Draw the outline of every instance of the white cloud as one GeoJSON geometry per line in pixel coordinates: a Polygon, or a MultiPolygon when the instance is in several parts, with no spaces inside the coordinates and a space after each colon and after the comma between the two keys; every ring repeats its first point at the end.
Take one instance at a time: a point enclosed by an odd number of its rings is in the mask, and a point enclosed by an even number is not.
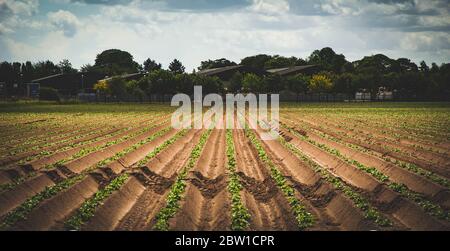
{"type": "MultiPolygon", "coordinates": [[[[175,58],[180,59],[188,70],[195,68],[204,60],[224,57],[239,62],[243,57],[261,53],[289,56],[307,57],[313,50],[328,46],[345,55],[350,60],[356,60],[364,56],[377,53],[384,53],[391,57],[409,57],[417,62],[423,59],[444,62],[450,58],[449,33],[432,31],[420,32],[405,31],[401,29],[409,24],[431,26],[448,24],[448,19],[444,21],[442,15],[424,15],[416,20],[407,15],[377,17],[406,10],[412,7],[406,4],[396,5],[353,0],[349,1],[333,0],[324,1],[320,6],[315,0],[311,12],[315,15],[302,15],[292,8],[296,1],[290,0],[253,0],[251,6],[230,11],[176,11],[156,8],[148,2],[137,0],[128,5],[94,5],[78,4],[76,8],[96,8],[94,14],[87,15],[61,10],[49,13],[42,13],[46,19],[42,22],[31,18],[20,22],[16,20],[15,26],[5,26],[0,22],[0,32],[19,32],[18,27],[28,24],[28,28],[41,29],[41,33],[32,38],[22,39],[4,36],[3,42],[14,60],[42,60],[48,58],[57,62],[68,57],[77,68],[86,63],[93,63],[96,55],[105,49],[116,48],[129,51],[140,64],[148,57],[160,62],[166,67],[175,58]],[[315,11],[322,10],[321,14],[315,11]]],[[[429,11],[423,5],[418,11],[429,11]]],[[[23,9],[23,13],[32,13],[23,9]]]]}
{"type": "Polygon", "coordinates": [[[249,6],[249,9],[256,12],[265,14],[280,15],[286,14],[290,9],[290,7],[289,3],[285,0],[253,0],[253,2],[251,6],[249,6]]]}
{"type": "Polygon", "coordinates": [[[38,0],[0,0],[0,35],[7,33],[13,33],[17,28],[24,27],[24,22],[23,17],[29,17],[38,12],[39,3],[38,0]]]}
{"type": "Polygon", "coordinates": [[[47,15],[50,22],[53,25],[59,29],[62,30],[65,36],[71,37],[75,35],[77,31],[78,26],[80,25],[80,22],[76,16],[72,13],[68,11],[64,10],[59,10],[55,12],[49,12],[47,15]]]}

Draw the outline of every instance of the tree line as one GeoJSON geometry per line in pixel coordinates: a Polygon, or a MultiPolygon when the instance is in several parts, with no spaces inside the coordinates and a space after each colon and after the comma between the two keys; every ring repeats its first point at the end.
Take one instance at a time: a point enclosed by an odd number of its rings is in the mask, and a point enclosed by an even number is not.
{"type": "MultiPolygon", "coordinates": [[[[118,97],[131,96],[141,97],[153,94],[173,94],[181,92],[191,94],[194,85],[202,85],[204,92],[224,93],[232,92],[277,93],[284,91],[296,93],[346,93],[352,95],[358,91],[375,93],[382,87],[387,90],[394,91],[396,96],[404,98],[417,99],[434,99],[447,100],[450,96],[450,63],[438,65],[434,62],[429,67],[423,60],[419,65],[406,58],[393,59],[381,54],[366,56],[359,60],[351,62],[347,60],[343,54],[338,54],[332,49],[327,47],[320,50],[316,50],[307,58],[288,57],[262,54],[246,57],[241,60],[238,64],[244,66],[245,72],[237,72],[225,81],[218,78],[186,73],[185,68],[179,60],[175,59],[170,63],[168,69],[163,69],[161,64],[149,58],[141,64],[137,63],[131,54],[125,51],[114,49],[104,51],[97,56],[93,65],[87,64],[75,70],[67,59],[55,64],[50,61],[45,61],[36,63],[0,62],[0,82],[28,82],[34,79],[58,73],[89,72],[103,73],[107,76],[118,76],[126,73],[145,72],[145,76],[138,80],[126,81],[118,77],[112,79],[106,83],[99,83],[94,87],[97,91],[118,97]],[[304,65],[317,65],[321,71],[311,75],[299,74],[285,77],[274,74],[270,74],[265,70],[304,65]]],[[[202,61],[197,71],[228,66],[238,65],[237,63],[224,58],[220,59],[202,61]]]]}

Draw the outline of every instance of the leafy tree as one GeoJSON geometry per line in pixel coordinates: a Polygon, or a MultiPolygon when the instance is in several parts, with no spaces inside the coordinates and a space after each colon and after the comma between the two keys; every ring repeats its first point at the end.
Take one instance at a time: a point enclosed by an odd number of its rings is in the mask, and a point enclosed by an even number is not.
{"type": "Polygon", "coordinates": [[[34,79],[34,74],[35,70],[33,64],[29,61],[25,62],[27,63],[22,64],[21,70],[22,68],[23,79],[25,82],[29,82],[34,79]]]}
{"type": "Polygon", "coordinates": [[[183,73],[185,72],[185,68],[179,60],[175,59],[170,63],[169,68],[169,69],[172,73],[179,74],[183,73]]]}
{"type": "Polygon", "coordinates": [[[0,81],[3,82],[11,83],[17,79],[14,72],[12,65],[8,62],[2,62],[0,65],[0,81]]]}
{"type": "Polygon", "coordinates": [[[229,82],[227,87],[227,91],[234,93],[240,92],[242,88],[243,75],[238,71],[239,72],[234,73],[229,82]]]}
{"type": "Polygon", "coordinates": [[[432,66],[430,70],[431,73],[438,73],[439,71],[439,66],[435,63],[433,61],[432,66]]]}
{"type": "Polygon", "coordinates": [[[336,54],[330,47],[326,47],[320,50],[316,50],[310,55],[309,60],[309,64],[315,64],[321,66],[324,70],[329,71],[333,71],[337,73],[342,72],[343,68],[343,67],[347,62],[344,55],[342,54],[336,54]]]}
{"type": "Polygon", "coordinates": [[[72,67],[72,65],[68,59],[63,59],[58,65],[61,71],[61,73],[74,73],[78,71],[72,67]]]}
{"type": "Polygon", "coordinates": [[[331,79],[325,74],[322,73],[320,74],[313,75],[311,79],[308,87],[310,91],[318,93],[323,92],[329,92],[333,87],[333,83],[331,79]]]}
{"type": "Polygon", "coordinates": [[[264,92],[264,91],[272,93],[278,93],[285,88],[286,83],[286,79],[283,77],[277,74],[269,74],[264,77],[263,81],[262,85],[263,84],[261,88],[259,88],[259,92],[264,92]]]}
{"type": "Polygon", "coordinates": [[[60,73],[60,71],[59,67],[52,62],[48,60],[47,61],[43,61],[39,62],[34,65],[34,69],[35,73],[33,74],[34,76],[34,78],[39,78],[48,76],[60,73]]]}
{"type": "Polygon", "coordinates": [[[223,84],[221,80],[217,77],[204,76],[200,75],[194,75],[193,77],[193,81],[195,85],[201,85],[202,87],[203,94],[216,93],[222,93],[223,88],[223,84]]]}
{"type": "Polygon", "coordinates": [[[82,72],[90,72],[94,71],[94,66],[90,64],[86,64],[82,66],[81,65],[80,70],[82,72]]]}
{"type": "Polygon", "coordinates": [[[202,61],[201,62],[201,66],[197,68],[199,69],[197,70],[202,70],[216,68],[224,67],[229,66],[233,66],[237,65],[236,63],[224,58],[221,58],[221,59],[202,61]]]}
{"type": "Polygon", "coordinates": [[[427,73],[431,70],[430,69],[426,63],[426,62],[422,60],[420,63],[420,68],[419,68],[421,72],[427,73]]]}
{"type": "Polygon", "coordinates": [[[276,55],[272,57],[272,58],[265,62],[264,67],[266,69],[280,68],[294,66],[300,65],[304,65],[307,63],[302,59],[294,57],[285,57],[277,55],[276,55]]]}
{"type": "Polygon", "coordinates": [[[156,61],[152,60],[149,58],[145,60],[143,64],[145,72],[151,72],[155,70],[160,70],[162,67],[160,63],[156,63],[156,61]]]}
{"type": "Polygon", "coordinates": [[[418,68],[416,64],[410,61],[412,60],[405,58],[400,58],[396,60],[397,73],[398,72],[417,72],[418,70],[418,68]]]}
{"type": "Polygon", "coordinates": [[[337,93],[353,93],[357,91],[354,85],[353,79],[354,79],[353,74],[349,73],[344,73],[337,76],[336,77],[334,81],[334,84],[333,91],[337,93]]]}
{"type": "Polygon", "coordinates": [[[155,70],[148,74],[146,78],[147,78],[147,88],[143,90],[149,94],[155,93],[162,94],[175,94],[176,92],[176,87],[177,87],[174,74],[172,72],[165,70],[155,70]]]}
{"type": "Polygon", "coordinates": [[[266,62],[270,60],[272,57],[268,55],[264,54],[258,54],[260,55],[250,56],[243,59],[242,59],[240,64],[245,66],[245,67],[251,71],[259,74],[263,74],[264,73],[264,69],[266,62]]]}
{"type": "Polygon", "coordinates": [[[126,86],[126,82],[123,78],[119,77],[115,77],[110,80],[108,80],[108,88],[110,93],[114,96],[121,98],[125,97],[127,93],[126,86]]]}
{"type": "Polygon", "coordinates": [[[110,49],[104,51],[96,56],[94,67],[90,70],[103,73],[109,76],[122,75],[120,74],[133,73],[140,71],[140,65],[133,60],[133,56],[128,52],[116,49],[110,49]]]}
{"type": "Polygon", "coordinates": [[[102,80],[98,82],[94,85],[94,90],[98,91],[98,92],[115,96],[120,99],[126,96],[127,94],[127,84],[126,82],[123,78],[119,77],[113,77],[112,79],[106,80],[102,80]]]}
{"type": "Polygon", "coordinates": [[[133,96],[138,98],[141,103],[143,101],[145,97],[145,93],[139,86],[139,82],[136,80],[126,81],[125,86],[126,90],[129,95],[133,96]]]}
{"type": "Polygon", "coordinates": [[[297,102],[299,99],[299,94],[302,93],[306,93],[308,90],[308,86],[310,81],[310,77],[302,74],[298,74],[296,75],[295,75],[287,77],[287,86],[286,84],[287,89],[297,94],[297,102]]]}
{"type": "Polygon", "coordinates": [[[248,73],[244,75],[242,82],[243,91],[246,93],[252,92],[255,93],[260,93],[264,88],[263,83],[264,85],[264,83],[260,77],[255,74],[251,73],[248,73]]]}
{"type": "Polygon", "coordinates": [[[354,62],[356,72],[364,74],[383,74],[388,73],[393,71],[398,72],[397,62],[394,60],[382,54],[378,54],[371,56],[367,56],[360,60],[354,62]]]}
{"type": "Polygon", "coordinates": [[[193,93],[193,85],[194,87],[193,78],[188,74],[184,73],[182,74],[177,74],[175,77],[176,84],[176,88],[177,92],[188,94],[188,95],[193,93]]]}

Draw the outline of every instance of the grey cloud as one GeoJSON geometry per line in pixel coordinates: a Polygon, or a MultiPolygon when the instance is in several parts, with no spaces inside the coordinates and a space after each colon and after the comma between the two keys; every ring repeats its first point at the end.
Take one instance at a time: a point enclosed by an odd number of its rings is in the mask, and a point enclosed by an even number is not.
{"type": "Polygon", "coordinates": [[[121,5],[128,4],[132,2],[132,0],[71,0],[71,2],[76,2],[88,4],[92,4],[107,5],[121,5]]]}
{"type": "MultiPolygon", "coordinates": [[[[146,5],[155,3],[158,4],[162,4],[166,10],[171,10],[178,11],[176,10],[197,11],[216,11],[231,8],[245,7],[251,4],[251,0],[229,0],[225,1],[213,0],[151,0],[149,1],[143,1],[142,5],[146,6],[146,5]]],[[[126,5],[134,1],[131,0],[71,0],[71,2],[79,2],[87,4],[110,5],[126,5]]]]}
{"type": "Polygon", "coordinates": [[[292,13],[300,15],[318,15],[322,16],[326,15],[330,15],[331,14],[323,10],[321,6],[324,2],[323,1],[309,0],[300,1],[294,0],[289,0],[290,10],[292,13]]]}
{"type": "Polygon", "coordinates": [[[56,12],[52,12],[48,13],[48,17],[50,22],[59,29],[63,31],[64,35],[68,37],[72,37],[76,34],[78,27],[79,23],[80,23],[76,16],[70,12],[68,11],[60,10],[56,12]]]}
{"type": "Polygon", "coordinates": [[[4,19],[5,20],[13,15],[13,13],[12,9],[8,6],[6,2],[2,2],[1,4],[0,2],[0,21],[1,23],[4,19]]]}
{"type": "Polygon", "coordinates": [[[168,8],[184,10],[193,10],[202,11],[220,10],[230,8],[235,8],[244,7],[250,5],[252,1],[246,0],[232,0],[224,1],[202,0],[185,0],[181,1],[177,0],[165,0],[168,8]]]}

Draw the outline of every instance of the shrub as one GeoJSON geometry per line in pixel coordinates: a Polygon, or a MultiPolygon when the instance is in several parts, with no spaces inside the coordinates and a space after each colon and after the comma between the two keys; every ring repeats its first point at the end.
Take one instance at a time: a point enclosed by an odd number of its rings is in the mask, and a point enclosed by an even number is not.
{"type": "Polygon", "coordinates": [[[40,88],[39,99],[41,100],[56,101],[60,101],[60,96],[59,91],[53,88],[47,87],[42,87],[40,88]]]}

